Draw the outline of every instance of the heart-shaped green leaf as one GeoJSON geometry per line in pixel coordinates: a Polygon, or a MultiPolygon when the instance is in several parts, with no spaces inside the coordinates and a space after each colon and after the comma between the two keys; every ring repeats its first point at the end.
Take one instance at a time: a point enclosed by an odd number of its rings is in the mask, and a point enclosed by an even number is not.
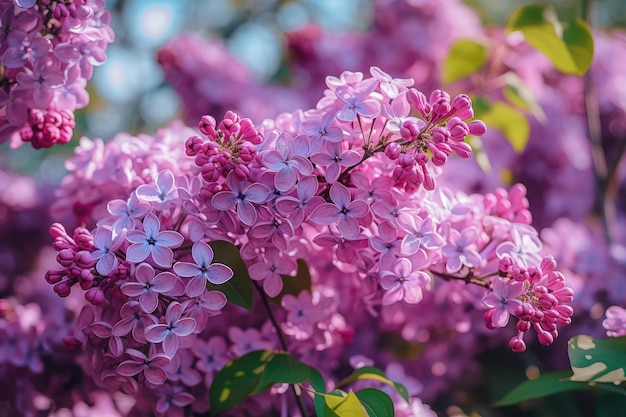
{"type": "Polygon", "coordinates": [[[380,390],[372,388],[365,388],[355,393],[365,409],[369,417],[394,417],[394,406],[392,401],[388,394],[380,390]]]}
{"type": "Polygon", "coordinates": [[[526,117],[514,108],[506,103],[501,101],[491,101],[483,97],[473,98],[474,109],[476,118],[480,119],[489,127],[494,128],[502,133],[516,152],[521,153],[525,148],[530,135],[530,125],[526,117]]]}
{"type": "Polygon", "coordinates": [[[486,62],[488,54],[488,49],[486,44],[475,40],[462,38],[455,41],[451,46],[447,57],[443,65],[443,70],[442,79],[444,83],[449,84],[469,76],[479,71],[486,62]]]}
{"type": "Polygon", "coordinates": [[[570,74],[583,75],[588,69],[592,62],[594,49],[593,38],[589,26],[584,20],[577,18],[565,23],[559,22],[556,12],[552,6],[535,4],[521,7],[512,12],[507,22],[507,32],[521,31],[528,43],[547,57],[559,71],[570,74]]]}

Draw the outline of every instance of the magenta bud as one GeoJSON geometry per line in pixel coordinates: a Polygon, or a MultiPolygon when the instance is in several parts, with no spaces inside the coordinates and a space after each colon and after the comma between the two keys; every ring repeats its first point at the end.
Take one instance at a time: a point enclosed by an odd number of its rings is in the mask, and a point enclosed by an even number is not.
{"type": "Polygon", "coordinates": [[[414,88],[410,88],[406,95],[407,100],[411,106],[418,110],[422,118],[426,118],[431,112],[432,108],[424,94],[414,88]]]}
{"type": "Polygon", "coordinates": [[[95,305],[101,304],[104,300],[105,298],[104,294],[100,288],[98,287],[91,287],[85,294],[85,299],[91,303],[95,305]]]}
{"type": "Polygon", "coordinates": [[[57,262],[64,267],[68,268],[69,267],[74,264],[74,252],[70,249],[62,249],[57,255],[57,262]]]}
{"type": "Polygon", "coordinates": [[[526,350],[526,346],[523,340],[518,336],[516,336],[509,340],[509,347],[513,352],[518,353],[524,352],[526,350]]]}
{"type": "Polygon", "coordinates": [[[96,263],[92,257],[90,252],[82,250],[84,251],[82,251],[77,252],[74,256],[74,262],[76,266],[82,269],[88,269],[94,266],[95,264],[96,263]]]}
{"type": "Polygon", "coordinates": [[[46,272],[45,278],[48,283],[53,285],[58,283],[66,276],[65,271],[54,270],[50,270],[46,272]]]}
{"type": "Polygon", "coordinates": [[[547,346],[553,343],[554,339],[554,338],[551,333],[542,329],[539,325],[535,325],[534,328],[537,333],[538,337],[539,343],[545,346],[547,346]]]}
{"type": "Polygon", "coordinates": [[[518,331],[524,332],[528,332],[529,331],[531,327],[531,323],[529,321],[521,320],[516,323],[516,327],[518,331]]]}
{"type": "Polygon", "coordinates": [[[401,153],[401,146],[396,142],[391,142],[386,146],[384,151],[386,156],[390,159],[394,160],[398,159],[401,153]]]}
{"type": "Polygon", "coordinates": [[[70,294],[71,290],[71,286],[69,283],[69,281],[65,280],[54,285],[53,290],[61,297],[66,297],[70,294]]]}
{"type": "Polygon", "coordinates": [[[199,129],[202,133],[211,138],[216,138],[216,133],[215,129],[216,123],[215,119],[209,115],[202,116],[198,126],[199,129]]]}
{"type": "Polygon", "coordinates": [[[476,136],[482,136],[486,133],[487,129],[485,124],[483,121],[479,120],[473,120],[467,125],[469,130],[470,134],[476,136]]]}

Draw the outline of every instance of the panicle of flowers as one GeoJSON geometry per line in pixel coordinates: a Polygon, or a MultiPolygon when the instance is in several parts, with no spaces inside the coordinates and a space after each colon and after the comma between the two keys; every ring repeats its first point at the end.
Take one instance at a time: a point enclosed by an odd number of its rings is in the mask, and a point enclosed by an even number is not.
{"type": "Polygon", "coordinates": [[[70,141],[75,127],[73,110],[87,106],[89,97],[85,87],[93,72],[93,67],[105,63],[107,45],[113,41],[114,35],[110,27],[110,14],[105,8],[105,2],[97,0],[71,1],[3,2],[0,8],[0,25],[3,29],[0,35],[0,117],[3,127],[0,133],[0,143],[14,138],[13,144],[17,146],[20,142],[30,142],[35,149],[51,147],[55,144],[63,144],[70,141]]]}
{"type": "Polygon", "coordinates": [[[539,342],[543,345],[550,345],[558,335],[557,326],[569,325],[574,311],[569,304],[573,298],[573,290],[565,284],[565,280],[562,274],[556,270],[556,261],[550,256],[544,257],[540,266],[528,267],[516,263],[514,259],[508,256],[503,256],[498,264],[499,276],[494,279],[492,291],[483,298],[483,304],[489,308],[484,315],[488,328],[505,327],[508,323],[510,314],[518,318],[516,325],[518,334],[509,341],[509,347],[515,352],[522,352],[527,348],[523,338],[533,328],[537,334],[539,342]]]}

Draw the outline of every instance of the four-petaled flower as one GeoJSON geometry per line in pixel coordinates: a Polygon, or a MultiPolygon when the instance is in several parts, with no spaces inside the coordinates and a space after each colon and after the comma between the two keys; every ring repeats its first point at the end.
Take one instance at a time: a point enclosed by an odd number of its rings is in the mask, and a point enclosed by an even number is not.
{"type": "Polygon", "coordinates": [[[126,260],[133,263],[143,262],[150,254],[156,264],[163,268],[169,268],[172,262],[173,256],[172,248],[177,248],[183,243],[184,239],[180,233],[168,230],[160,231],[160,222],[154,213],[150,213],[144,218],[143,225],[144,231],[134,230],[128,232],[127,239],[132,243],[128,248],[126,256],[126,260]]]}
{"type": "Polygon", "coordinates": [[[122,293],[130,297],[138,297],[139,304],[144,312],[151,313],[157,309],[158,305],[158,295],[164,293],[171,291],[176,285],[177,277],[170,272],[163,272],[155,276],[155,271],[153,267],[146,263],[142,263],[135,268],[135,274],[136,282],[127,282],[121,285],[121,289],[122,293]]]}
{"type": "Polygon", "coordinates": [[[426,287],[430,282],[430,276],[422,271],[416,270],[415,266],[407,258],[398,259],[393,271],[385,270],[381,271],[381,285],[386,291],[382,299],[382,305],[388,305],[402,300],[408,303],[413,304],[419,303],[423,296],[422,289],[426,287]]]}
{"type": "Polygon", "coordinates": [[[124,361],[117,366],[117,373],[123,376],[129,377],[142,373],[147,381],[155,385],[162,385],[168,376],[163,368],[169,364],[170,360],[164,353],[157,353],[155,349],[151,348],[148,356],[139,350],[131,348],[127,348],[125,352],[132,359],[124,361]]]}
{"type": "Polygon", "coordinates": [[[186,292],[189,297],[195,297],[199,296],[205,291],[207,281],[213,284],[219,285],[224,283],[230,279],[234,275],[232,268],[220,263],[213,263],[214,253],[211,247],[206,243],[199,241],[192,246],[192,257],[195,263],[183,262],[177,262],[174,266],[175,273],[184,278],[191,278],[186,285],[186,292]]]}
{"type": "Polygon", "coordinates": [[[185,308],[178,302],[171,302],[168,306],[165,315],[165,323],[155,324],[148,326],[145,331],[145,336],[148,341],[154,343],[162,343],[163,352],[169,357],[172,358],[178,349],[179,342],[177,338],[188,336],[193,332],[196,326],[196,321],[192,318],[186,317],[182,317],[185,308]]]}
{"type": "Polygon", "coordinates": [[[518,298],[524,291],[524,282],[522,282],[510,279],[506,282],[503,278],[496,277],[492,286],[492,291],[488,293],[483,297],[482,301],[485,306],[490,308],[489,313],[491,324],[496,327],[505,327],[508,323],[510,314],[515,314],[515,311],[522,306],[522,302],[518,298]]]}
{"type": "Polygon", "coordinates": [[[242,222],[247,226],[251,226],[256,222],[257,216],[257,211],[252,203],[261,204],[268,198],[270,191],[267,187],[259,183],[247,184],[247,180],[238,180],[235,175],[232,173],[227,176],[226,183],[230,190],[217,192],[212,198],[211,203],[215,209],[226,211],[231,209],[236,206],[237,212],[242,222]]]}
{"type": "Polygon", "coordinates": [[[330,197],[333,203],[325,203],[317,207],[312,213],[310,218],[312,222],[321,225],[329,225],[338,221],[338,229],[342,236],[350,240],[356,239],[360,232],[360,225],[357,219],[364,217],[368,214],[369,210],[368,204],[361,200],[351,201],[350,192],[345,186],[340,183],[334,183],[330,189],[330,197]]]}

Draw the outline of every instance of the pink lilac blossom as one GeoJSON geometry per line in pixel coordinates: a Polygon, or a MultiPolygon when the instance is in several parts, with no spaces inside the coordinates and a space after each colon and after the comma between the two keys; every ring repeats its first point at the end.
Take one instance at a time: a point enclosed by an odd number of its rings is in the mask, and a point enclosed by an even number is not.
{"type": "Polygon", "coordinates": [[[48,148],[56,144],[65,144],[71,140],[75,126],[74,111],[88,105],[88,94],[85,89],[86,83],[92,76],[94,66],[102,65],[106,59],[105,52],[108,44],[113,41],[114,35],[109,25],[111,18],[104,1],[94,0],[83,0],[76,2],[38,2],[28,1],[4,4],[0,14],[0,25],[3,29],[0,45],[0,67],[3,82],[0,91],[0,120],[4,126],[0,134],[0,143],[10,140],[14,147],[28,141],[35,149],[48,148]]]}
{"type": "MultiPolygon", "coordinates": [[[[463,135],[484,133],[484,124],[474,119],[469,97],[436,90],[428,97],[414,88],[389,98],[389,83],[403,86],[373,70],[378,79],[350,72],[327,78],[327,90],[315,109],[286,114],[257,128],[250,120],[229,111],[220,123],[208,115],[198,125],[203,137],[179,128],[158,132],[156,144],[144,137],[118,137],[105,144],[84,139],[69,163],[70,173],[61,188],[65,201],[56,209],[81,215],[81,221],[96,228],[77,227],[70,236],[59,223],[50,228],[61,269],[50,270],[46,277],[60,296],[68,296],[78,284],[87,300],[74,339],[91,357],[95,381],[113,392],[117,390],[160,404],[158,409],[139,401],[135,407],[159,412],[177,407],[172,396],[195,392],[195,388],[183,386],[177,372],[182,363],[203,363],[204,377],[196,383],[209,385],[216,368],[193,344],[215,344],[216,353],[232,358],[255,349],[277,348],[272,322],[265,320],[243,329],[235,318],[221,312],[231,308],[219,286],[225,286],[234,274],[210,244],[219,239],[235,244],[253,279],[261,284],[263,296],[279,297],[285,280],[301,269],[293,260],[304,259],[312,278],[311,290],[283,296],[280,329],[288,338],[288,350],[309,363],[324,364],[329,373],[339,368],[344,348],[353,345],[360,324],[376,317],[377,326],[399,330],[408,343],[422,334],[408,323],[407,312],[433,300],[428,294],[434,281],[450,285],[474,283],[483,294],[456,291],[459,305],[481,310],[480,300],[493,286],[499,303],[485,303],[497,309],[496,324],[504,325],[504,298],[533,296],[541,302],[529,305],[545,316],[532,322],[543,344],[556,336],[556,324],[567,324],[572,311],[566,304],[572,296],[553,266],[538,265],[540,245],[530,245],[521,237],[537,235],[531,225],[523,186],[487,195],[466,195],[434,183],[455,148],[463,158],[463,135]],[[524,277],[527,269],[532,275],[524,294],[503,291],[494,275],[502,273],[501,262],[509,262],[508,272],[524,277]],[[419,117],[404,120],[397,131],[387,119],[398,116],[377,111],[394,100],[416,110],[419,117]],[[309,138],[304,131],[304,121],[321,117],[340,137],[309,138]],[[317,163],[329,150],[358,156],[328,176],[328,165],[317,163]],[[79,207],[72,190],[94,195],[79,207]],[[216,334],[229,341],[224,350],[216,340],[216,334]],[[307,147],[308,140],[321,141],[320,146],[307,147]],[[96,266],[106,255],[106,265],[96,266]]],[[[466,319],[449,325],[470,338],[471,323],[466,319]]],[[[440,357],[433,353],[432,374],[445,374],[440,357]]],[[[206,409],[206,399],[197,399],[191,406],[206,409]]],[[[514,310],[524,323],[533,321],[514,310]]]]}

